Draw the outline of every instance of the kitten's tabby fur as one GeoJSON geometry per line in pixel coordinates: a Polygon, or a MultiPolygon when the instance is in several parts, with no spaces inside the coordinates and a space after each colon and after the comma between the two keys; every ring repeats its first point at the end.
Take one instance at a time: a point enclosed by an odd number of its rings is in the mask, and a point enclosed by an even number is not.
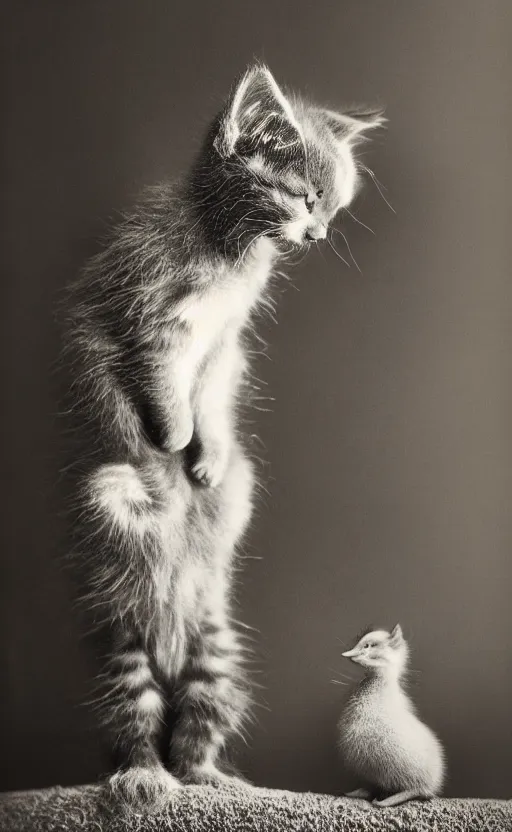
{"type": "Polygon", "coordinates": [[[253,472],[237,430],[237,400],[247,367],[243,335],[255,305],[262,300],[273,265],[287,246],[325,237],[328,222],[355,194],[358,173],[351,149],[360,136],[383,121],[377,112],[336,114],[284,96],[266,67],[257,65],[248,70],[235,87],[222,113],[214,120],[199,157],[184,182],[149,191],[140,205],[114,230],[108,247],[92,260],[74,286],[69,331],[75,377],[76,407],[91,430],[87,470],[79,490],[80,518],[77,549],[87,587],[87,601],[108,644],[103,671],[102,711],[115,748],[118,768],[110,783],[118,795],[131,803],[160,805],[180,782],[223,782],[228,776],[219,763],[228,736],[240,730],[247,703],[239,640],[230,624],[230,593],[234,551],[250,520],[253,472]]]}

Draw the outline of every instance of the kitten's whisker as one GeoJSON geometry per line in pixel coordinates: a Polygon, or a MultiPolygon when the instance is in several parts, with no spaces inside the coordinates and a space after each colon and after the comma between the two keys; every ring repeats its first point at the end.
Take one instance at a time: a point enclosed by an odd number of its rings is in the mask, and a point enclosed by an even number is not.
{"type": "Polygon", "coordinates": [[[242,254],[238,259],[235,265],[236,268],[242,261],[245,255],[250,247],[260,239],[268,233],[268,229],[266,229],[260,233],[253,238],[247,245],[242,254]]]}
{"type": "Polygon", "coordinates": [[[329,236],[327,236],[326,239],[329,245],[338,258],[349,268],[350,268],[350,265],[341,255],[334,246],[329,236]]]}
{"type": "Polygon", "coordinates": [[[347,239],[345,235],[340,229],[333,227],[332,230],[333,231],[341,235],[343,238],[347,247],[350,256],[354,264],[359,272],[362,273],[360,268],[356,260],[355,259],[350,247],[347,239]]]}
{"type": "Polygon", "coordinates": [[[354,681],[353,676],[344,673],[336,669],[330,668],[329,667],[330,672],[336,675],[341,677],[342,679],[346,679],[350,682],[354,681]]]}
{"type": "Polygon", "coordinates": [[[364,164],[360,163],[362,168],[369,174],[377,189],[380,195],[386,204],[395,215],[397,213],[384,194],[382,190],[384,186],[381,184],[372,170],[364,164]]]}
{"type": "Polygon", "coordinates": [[[352,213],[349,209],[345,207],[343,210],[358,224],[367,230],[375,236],[375,231],[368,226],[352,213]]]}

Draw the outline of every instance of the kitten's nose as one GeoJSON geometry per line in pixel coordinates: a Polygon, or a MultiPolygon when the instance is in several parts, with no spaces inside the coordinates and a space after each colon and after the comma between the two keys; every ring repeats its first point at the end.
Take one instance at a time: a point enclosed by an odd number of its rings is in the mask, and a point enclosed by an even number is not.
{"type": "Polygon", "coordinates": [[[315,241],[327,238],[326,237],[326,226],[319,222],[318,224],[307,229],[305,235],[306,239],[310,241],[315,241]]]}

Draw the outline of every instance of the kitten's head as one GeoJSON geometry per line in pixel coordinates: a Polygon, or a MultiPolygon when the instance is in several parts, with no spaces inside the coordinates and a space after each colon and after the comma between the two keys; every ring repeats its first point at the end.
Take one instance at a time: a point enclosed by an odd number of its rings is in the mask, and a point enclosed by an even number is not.
{"type": "Polygon", "coordinates": [[[342,655],[365,668],[370,669],[395,669],[398,673],[404,668],[408,657],[408,646],[398,623],[391,632],[384,630],[375,630],[365,633],[351,650],[345,651],[342,655]]]}
{"type": "Polygon", "coordinates": [[[368,133],[385,122],[380,111],[355,111],[339,113],[311,105],[295,97],[286,97],[266,66],[256,65],[248,70],[236,85],[223,111],[214,122],[207,141],[205,173],[196,194],[204,208],[202,216],[215,220],[216,233],[224,234],[224,240],[242,242],[261,236],[270,237],[279,242],[300,245],[325,238],[329,224],[340,209],[351,202],[357,190],[359,176],[353,149],[368,133]]]}

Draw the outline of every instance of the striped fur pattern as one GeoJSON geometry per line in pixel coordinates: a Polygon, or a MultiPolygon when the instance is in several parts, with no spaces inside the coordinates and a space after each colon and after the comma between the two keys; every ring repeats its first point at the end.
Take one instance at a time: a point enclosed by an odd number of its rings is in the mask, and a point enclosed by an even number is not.
{"type": "Polygon", "coordinates": [[[160,805],[181,782],[223,782],[228,776],[221,762],[228,737],[241,730],[248,703],[240,639],[231,624],[230,610],[235,551],[250,520],[254,473],[239,429],[238,402],[248,399],[246,334],[255,309],[266,302],[272,267],[287,249],[324,237],[328,221],[356,192],[357,170],[352,150],[360,135],[382,122],[378,114],[335,114],[285,96],[266,67],[252,66],[236,84],[222,112],[215,118],[192,170],[181,182],[152,189],[113,231],[107,246],[91,261],[72,288],[68,330],[75,410],[86,433],[87,453],[79,459],[84,473],[77,489],[76,552],[88,607],[104,644],[99,704],[119,767],[110,784],[121,799],[136,805],[160,805]]]}
{"type": "Polygon", "coordinates": [[[352,649],[342,654],[365,669],[365,676],[355,689],[348,701],[339,723],[340,746],[348,765],[364,785],[349,796],[370,799],[378,806],[394,806],[412,799],[425,799],[440,793],[444,777],[444,754],[442,746],[435,734],[417,716],[413,704],[404,690],[402,682],[410,651],[398,624],[392,631],[374,630],[363,635],[352,649]]]}

